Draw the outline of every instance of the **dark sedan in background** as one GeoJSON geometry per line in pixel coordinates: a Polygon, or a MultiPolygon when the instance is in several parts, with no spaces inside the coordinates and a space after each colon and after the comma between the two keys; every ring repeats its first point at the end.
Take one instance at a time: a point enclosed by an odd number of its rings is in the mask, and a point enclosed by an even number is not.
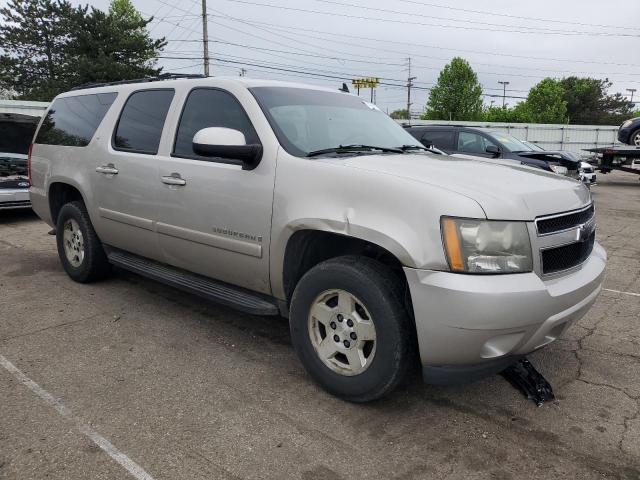
{"type": "Polygon", "coordinates": [[[445,125],[422,125],[420,126],[406,126],[407,131],[426,146],[432,145],[450,154],[461,154],[506,160],[511,160],[522,164],[539,168],[578,179],[580,161],[572,156],[569,152],[555,151],[548,151],[541,149],[534,149],[511,135],[501,132],[482,128],[445,125]]]}
{"type": "Polygon", "coordinates": [[[640,147],[640,117],[635,118],[627,120],[621,126],[618,132],[618,140],[623,143],[634,146],[640,147]]]}

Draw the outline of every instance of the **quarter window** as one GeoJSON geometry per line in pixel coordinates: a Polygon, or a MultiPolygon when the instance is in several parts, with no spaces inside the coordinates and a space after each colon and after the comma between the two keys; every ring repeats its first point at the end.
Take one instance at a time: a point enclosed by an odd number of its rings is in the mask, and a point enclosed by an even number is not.
{"type": "Polygon", "coordinates": [[[178,127],[174,149],[174,156],[191,158],[211,161],[210,157],[198,156],[193,150],[193,137],[199,130],[210,127],[223,127],[237,130],[243,133],[247,144],[260,144],[259,139],[245,111],[236,98],[226,91],[214,89],[201,88],[192,90],[187,99],[184,108],[178,127]]]}
{"type": "Polygon", "coordinates": [[[38,132],[35,143],[42,144],[83,147],[88,145],[100,124],[116,97],[118,93],[102,93],[64,97],[56,99],[49,109],[38,132]]]}
{"type": "Polygon", "coordinates": [[[144,90],[132,94],[127,100],[120,117],[113,140],[113,145],[115,149],[147,154],[157,154],[164,124],[174,94],[174,90],[144,90]]]}

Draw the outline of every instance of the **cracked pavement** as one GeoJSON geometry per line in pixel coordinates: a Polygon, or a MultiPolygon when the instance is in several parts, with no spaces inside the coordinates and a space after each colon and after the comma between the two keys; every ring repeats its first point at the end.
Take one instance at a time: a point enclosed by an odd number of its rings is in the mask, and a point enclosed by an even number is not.
{"type": "MultiPolygon", "coordinates": [[[[101,434],[156,479],[417,479],[640,479],[640,297],[604,291],[591,311],[558,341],[528,358],[553,385],[557,400],[538,408],[497,375],[474,384],[443,387],[415,383],[402,387],[391,397],[369,405],[350,405],[330,396],[311,383],[292,350],[286,320],[241,314],[122,271],[103,283],[76,285],[62,272],[48,227],[29,212],[0,212],[0,354],[69,408],[79,420],[101,434]]],[[[6,371],[0,368],[0,479],[124,479],[133,477],[6,371]]],[[[597,211],[598,237],[609,255],[606,289],[640,293],[640,183],[637,176],[615,172],[599,176],[600,184],[592,189],[597,211]]]]}

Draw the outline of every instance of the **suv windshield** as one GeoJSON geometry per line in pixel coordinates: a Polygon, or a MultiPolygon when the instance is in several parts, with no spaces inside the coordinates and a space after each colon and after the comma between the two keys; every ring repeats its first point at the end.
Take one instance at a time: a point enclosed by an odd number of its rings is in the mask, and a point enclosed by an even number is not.
{"type": "Polygon", "coordinates": [[[392,151],[403,148],[414,153],[425,148],[415,138],[405,131],[402,127],[376,107],[353,95],[301,88],[283,87],[257,87],[250,89],[266,115],[281,144],[290,154],[301,157],[324,150],[333,150],[333,154],[357,154],[378,153],[382,150],[392,151]]]}
{"type": "Polygon", "coordinates": [[[511,135],[498,132],[490,132],[494,139],[499,142],[502,146],[507,148],[510,152],[514,152],[514,153],[526,151],[532,151],[532,148],[528,146],[524,143],[515,137],[511,135]]]}

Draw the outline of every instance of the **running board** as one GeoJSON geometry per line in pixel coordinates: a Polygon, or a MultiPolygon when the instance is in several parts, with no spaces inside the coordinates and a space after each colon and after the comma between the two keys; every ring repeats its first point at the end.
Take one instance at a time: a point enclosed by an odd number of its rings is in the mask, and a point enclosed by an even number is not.
{"type": "Polygon", "coordinates": [[[118,267],[160,282],[186,292],[194,294],[217,303],[222,304],[247,313],[258,315],[279,315],[278,305],[265,296],[237,287],[217,281],[126,252],[109,248],[107,254],[109,262],[118,267]]]}

